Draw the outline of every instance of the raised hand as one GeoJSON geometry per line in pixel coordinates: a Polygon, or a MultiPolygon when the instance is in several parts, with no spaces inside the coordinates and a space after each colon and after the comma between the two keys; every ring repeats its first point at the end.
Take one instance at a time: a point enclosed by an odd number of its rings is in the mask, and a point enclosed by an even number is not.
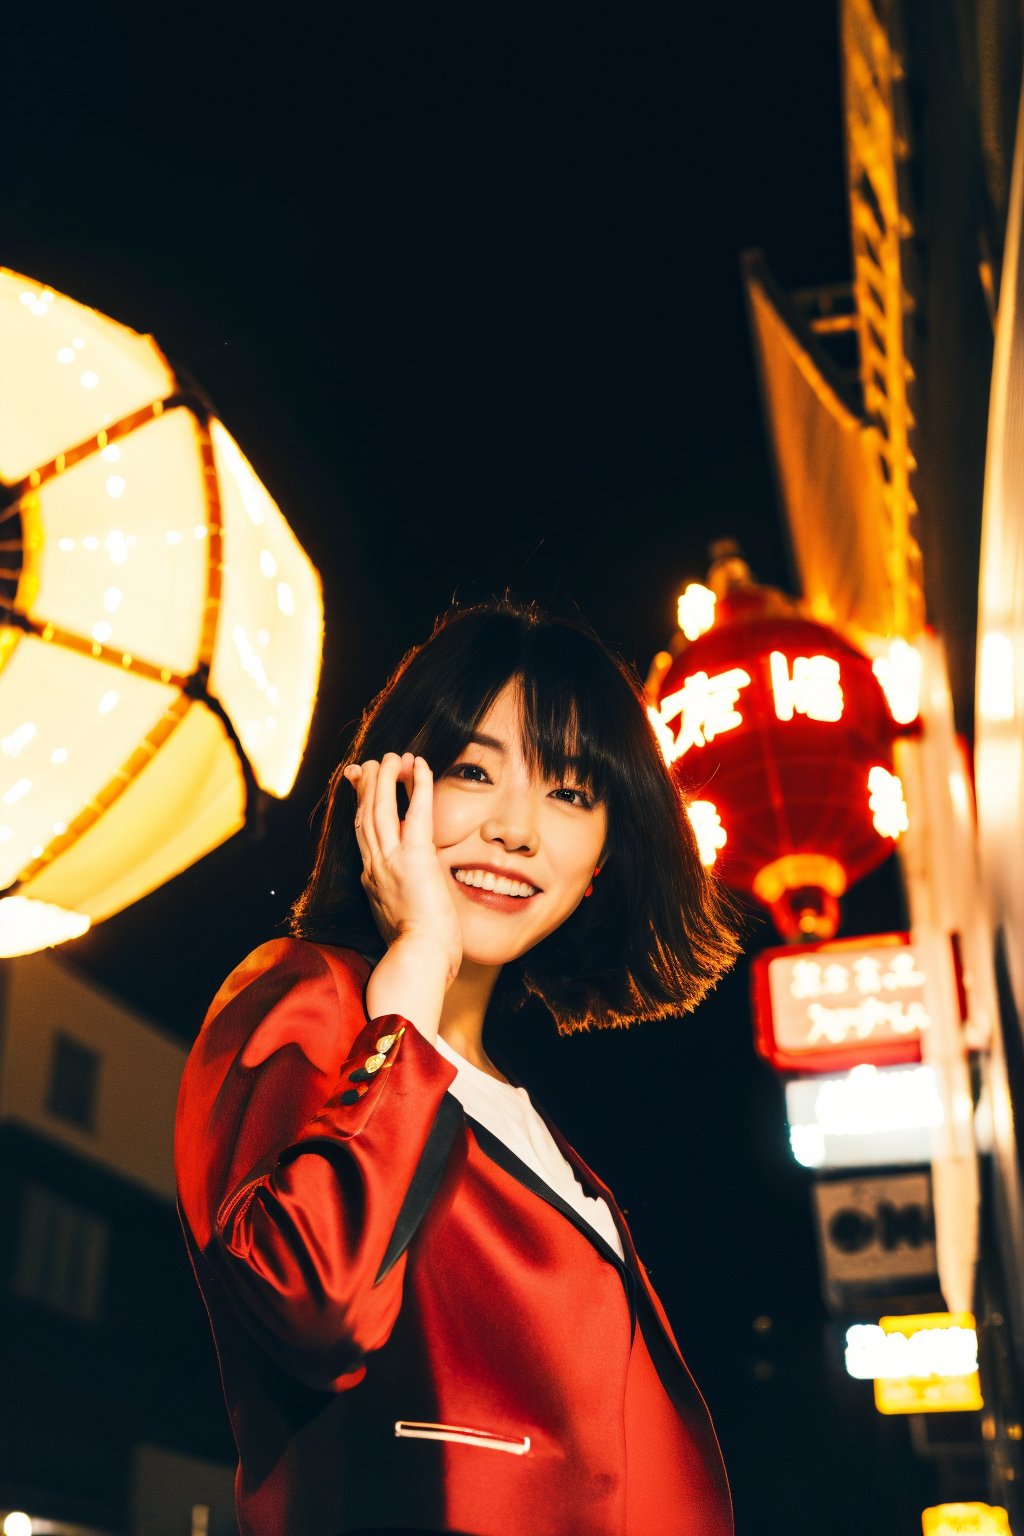
{"type": "Polygon", "coordinates": [[[433,776],[424,758],[387,752],[381,760],[348,765],[344,773],[358,795],[354,826],[363,864],[361,881],[380,933],[389,946],[406,939],[428,946],[443,960],[449,982],[458,972],[462,957],[462,935],[454,900],[439,864],[433,842],[433,776]],[[409,792],[409,807],[403,822],[398,815],[397,786],[401,781],[409,792]]]}

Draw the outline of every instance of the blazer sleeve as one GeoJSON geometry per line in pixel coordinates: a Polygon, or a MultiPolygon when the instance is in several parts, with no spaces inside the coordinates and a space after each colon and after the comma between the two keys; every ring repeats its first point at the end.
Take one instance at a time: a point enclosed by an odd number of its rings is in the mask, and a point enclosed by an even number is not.
{"type": "Polygon", "coordinates": [[[362,1378],[362,1359],[386,1342],[401,1306],[405,1252],[384,1271],[384,1261],[405,1200],[455,1070],[409,1021],[392,1014],[368,1021],[362,999],[369,966],[357,955],[296,940],[279,940],[261,947],[230,977],[213,1003],[183,1075],[176,1126],[176,1160],[180,1209],[194,1245],[219,1276],[238,1312],[276,1361],[311,1387],[339,1390],[362,1378]]]}

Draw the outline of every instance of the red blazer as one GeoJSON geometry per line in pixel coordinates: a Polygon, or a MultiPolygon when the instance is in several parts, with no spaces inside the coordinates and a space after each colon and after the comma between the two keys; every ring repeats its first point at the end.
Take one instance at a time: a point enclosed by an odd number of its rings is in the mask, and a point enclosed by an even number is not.
{"type": "Polygon", "coordinates": [[[327,1536],[397,1527],[487,1536],[729,1536],[733,1529],[727,1481],[713,1427],[611,1195],[551,1127],[585,1189],[607,1199],[622,1238],[626,1263],[567,1205],[485,1129],[469,1119],[449,1089],[455,1070],[410,1023],[391,1015],[368,1022],[363,999],[371,965],[353,951],[284,938],[261,946],[235,970],[217,994],[184,1072],[175,1131],[182,1224],[212,1325],[238,1451],[237,1506],[242,1536],[327,1536]]]}

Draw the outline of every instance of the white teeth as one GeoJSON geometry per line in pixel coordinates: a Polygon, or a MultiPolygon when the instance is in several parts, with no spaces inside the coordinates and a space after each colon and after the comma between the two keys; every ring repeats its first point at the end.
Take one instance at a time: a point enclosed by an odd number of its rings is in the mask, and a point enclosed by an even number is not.
{"type": "Polygon", "coordinates": [[[493,872],[476,869],[472,870],[455,869],[452,874],[462,884],[520,898],[526,898],[535,894],[536,888],[529,884],[502,876],[496,876],[493,872]]]}

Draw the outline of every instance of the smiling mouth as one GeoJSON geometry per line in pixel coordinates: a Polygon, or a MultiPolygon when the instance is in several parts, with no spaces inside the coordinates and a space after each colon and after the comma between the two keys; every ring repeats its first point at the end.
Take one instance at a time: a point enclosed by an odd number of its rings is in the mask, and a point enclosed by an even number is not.
{"type": "Polygon", "coordinates": [[[452,868],[452,876],[457,882],[468,890],[522,901],[527,900],[539,893],[539,889],[527,882],[496,874],[492,871],[473,869],[452,868]]]}

